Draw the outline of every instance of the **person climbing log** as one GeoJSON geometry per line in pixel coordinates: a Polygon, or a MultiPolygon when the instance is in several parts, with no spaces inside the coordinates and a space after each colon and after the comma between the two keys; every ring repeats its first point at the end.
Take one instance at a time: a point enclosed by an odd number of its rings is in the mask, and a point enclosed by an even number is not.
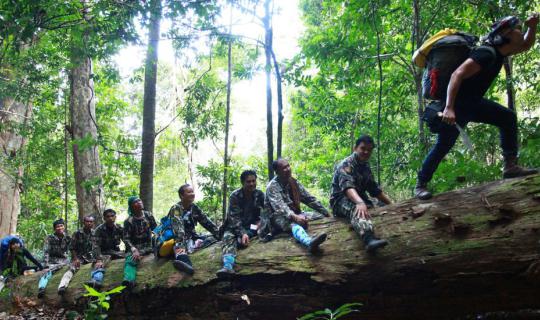
{"type": "Polygon", "coordinates": [[[439,164],[451,149],[460,133],[459,128],[463,128],[470,122],[479,122],[497,126],[500,131],[500,140],[504,161],[503,178],[510,178],[537,173],[537,170],[524,168],[518,165],[517,117],[514,111],[510,110],[495,102],[483,97],[497,77],[505,58],[528,50],[534,45],[539,15],[536,13],[527,18],[524,24],[528,28],[524,34],[521,30],[521,22],[517,17],[513,16],[506,17],[494,23],[491,27],[491,31],[485,38],[482,45],[472,50],[469,57],[452,73],[445,96],[440,100],[445,102],[445,106],[442,112],[442,120],[445,125],[441,126],[437,137],[437,141],[426,157],[418,174],[416,187],[414,192],[416,197],[422,200],[430,199],[432,195],[427,186],[439,164]]]}

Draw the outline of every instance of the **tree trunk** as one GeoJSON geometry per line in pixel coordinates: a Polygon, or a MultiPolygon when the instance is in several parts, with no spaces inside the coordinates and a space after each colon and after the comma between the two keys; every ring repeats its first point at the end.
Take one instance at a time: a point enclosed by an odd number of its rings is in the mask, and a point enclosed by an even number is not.
{"type": "Polygon", "coordinates": [[[0,97],[0,237],[15,233],[16,229],[18,216],[20,212],[20,192],[22,183],[23,167],[18,161],[20,159],[18,156],[26,141],[23,135],[18,131],[29,123],[32,111],[32,107],[31,103],[25,103],[17,101],[7,97],[0,97]]]}
{"type": "Polygon", "coordinates": [[[226,106],[226,118],[225,129],[224,156],[223,161],[224,165],[223,172],[222,197],[222,220],[224,224],[226,222],[227,206],[227,197],[228,193],[227,191],[228,187],[227,182],[229,160],[228,157],[229,129],[230,123],[230,111],[231,95],[232,73],[232,4],[230,10],[229,35],[228,45],[227,66],[227,83],[226,106]]]}
{"type": "MultiPolygon", "coordinates": [[[[413,74],[417,96],[417,113],[418,117],[419,139],[425,152],[428,148],[424,125],[422,119],[424,111],[424,101],[422,93],[422,72],[415,68],[415,66],[412,66],[413,70],[413,74]]],[[[413,0],[413,10],[414,14],[413,19],[413,26],[411,42],[412,42],[412,48],[411,57],[413,52],[419,48],[422,44],[422,31],[420,27],[421,22],[420,19],[420,5],[418,0],[413,0]]]]}
{"type": "Polygon", "coordinates": [[[150,24],[149,35],[145,68],[145,76],[143,106],[143,121],[142,144],[141,166],[140,179],[140,197],[143,202],[146,210],[152,211],[153,205],[153,185],[154,163],[155,127],[156,93],[159,35],[160,31],[161,5],[160,0],[153,0],[151,4],[152,10],[150,24]]]}
{"type": "MultiPolygon", "coordinates": [[[[151,256],[144,258],[138,271],[137,286],[133,293],[113,299],[110,313],[117,319],[133,318],[146,319],[159,314],[161,319],[293,319],[307,313],[352,302],[364,303],[357,319],[457,319],[492,311],[513,311],[527,309],[540,309],[540,228],[540,174],[524,178],[502,180],[479,186],[437,195],[430,201],[409,200],[371,211],[378,236],[389,240],[390,244],[375,255],[365,254],[358,236],[343,219],[328,218],[310,223],[310,233],[327,232],[328,238],[319,254],[310,254],[289,236],[282,234],[269,243],[254,241],[237,255],[237,275],[231,280],[219,281],[214,274],[220,268],[221,245],[215,245],[190,255],[196,272],[192,277],[177,272],[168,260],[155,261],[151,256]]],[[[83,293],[82,283],[88,279],[90,265],[85,265],[74,277],[63,303],[56,293],[56,286],[63,272],[57,272],[50,281],[44,302],[67,308],[66,301],[82,309],[84,301],[79,298],[83,293]]],[[[19,278],[13,293],[16,299],[26,295],[36,300],[38,275],[19,278]]],[[[117,286],[122,280],[123,260],[110,263],[105,278],[105,290],[117,286]]]]}
{"type": "Polygon", "coordinates": [[[266,96],[267,118],[267,155],[268,177],[270,181],[273,178],[274,174],[272,167],[272,163],[274,159],[273,150],[273,129],[272,102],[271,79],[271,74],[272,64],[271,60],[272,46],[272,37],[273,39],[271,24],[271,15],[270,8],[271,0],[265,0],[264,6],[265,10],[265,15],[263,19],[263,22],[265,30],[265,55],[266,61],[265,65],[266,85],[266,96]]]}
{"type": "Polygon", "coordinates": [[[81,222],[84,216],[90,215],[94,216],[97,224],[102,221],[102,213],[105,204],[101,173],[101,166],[100,162],[97,138],[97,123],[95,110],[94,87],[92,78],[92,60],[88,57],[77,57],[73,54],[72,61],[73,66],[69,73],[70,83],[70,103],[71,125],[73,144],[73,156],[75,176],[76,196],[78,206],[79,218],[81,222]]]}
{"type": "Polygon", "coordinates": [[[278,113],[277,137],[277,158],[280,158],[282,156],[283,122],[284,117],[283,112],[283,108],[282,85],[282,81],[281,72],[279,68],[279,65],[276,58],[274,50],[271,50],[274,67],[276,78],[277,95],[278,113]]]}

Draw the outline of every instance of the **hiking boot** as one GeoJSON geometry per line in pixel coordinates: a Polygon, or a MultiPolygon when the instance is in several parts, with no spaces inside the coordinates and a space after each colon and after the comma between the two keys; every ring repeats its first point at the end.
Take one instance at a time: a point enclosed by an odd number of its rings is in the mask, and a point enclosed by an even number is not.
{"type": "Polygon", "coordinates": [[[179,271],[183,272],[189,275],[193,275],[194,274],[194,270],[192,266],[192,264],[187,254],[179,254],[173,262],[172,262],[174,267],[179,271]]]}
{"type": "Polygon", "coordinates": [[[538,173],[538,169],[532,169],[523,167],[518,165],[517,162],[517,157],[515,156],[509,156],[504,159],[503,179],[525,176],[538,173]]]}
{"type": "Polygon", "coordinates": [[[327,238],[327,234],[325,233],[323,233],[317,236],[312,239],[309,245],[309,251],[312,252],[316,252],[319,248],[320,244],[322,244],[327,238]]]}
{"type": "Polygon", "coordinates": [[[41,299],[42,298],[43,298],[45,294],[45,290],[44,288],[40,288],[38,291],[37,297],[41,299]]]}
{"type": "Polygon", "coordinates": [[[414,192],[415,197],[416,197],[421,200],[427,200],[431,198],[432,197],[432,193],[427,189],[427,183],[422,183],[418,182],[415,187],[414,192]]]}
{"type": "Polygon", "coordinates": [[[216,272],[217,277],[223,279],[232,277],[235,273],[234,269],[230,269],[228,268],[224,267],[220,269],[216,272]]]}
{"type": "Polygon", "coordinates": [[[66,291],[66,287],[62,287],[58,288],[58,295],[63,296],[64,296],[64,295],[66,291]]]}

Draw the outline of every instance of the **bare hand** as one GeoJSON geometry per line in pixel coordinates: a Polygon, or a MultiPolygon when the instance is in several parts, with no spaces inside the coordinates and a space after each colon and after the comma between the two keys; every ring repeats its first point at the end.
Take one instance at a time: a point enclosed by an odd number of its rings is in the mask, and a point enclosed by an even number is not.
{"type": "Polygon", "coordinates": [[[132,252],[132,258],[135,262],[136,261],[140,260],[140,254],[138,250],[136,249],[135,248],[132,252]]]}
{"type": "Polygon", "coordinates": [[[355,205],[355,215],[359,218],[367,220],[371,218],[370,214],[368,213],[368,209],[365,203],[360,203],[355,205]]]}
{"type": "Polygon", "coordinates": [[[97,260],[94,266],[96,268],[103,268],[103,262],[99,260],[98,262],[97,260]]]}
{"type": "Polygon", "coordinates": [[[247,234],[243,234],[242,237],[241,241],[242,245],[246,246],[249,245],[249,236],[247,234]]]}
{"type": "Polygon", "coordinates": [[[294,215],[293,216],[293,220],[300,225],[305,226],[307,226],[307,222],[308,222],[307,218],[303,215],[300,215],[296,214],[294,215]]]}
{"type": "Polygon", "coordinates": [[[442,117],[442,121],[451,125],[454,125],[456,121],[455,111],[454,110],[447,107],[445,107],[442,117]]]}
{"type": "Polygon", "coordinates": [[[530,16],[529,16],[525,22],[525,25],[530,28],[535,27],[536,27],[539,21],[539,14],[537,13],[535,13],[530,16]]]}
{"type": "Polygon", "coordinates": [[[81,263],[79,259],[75,259],[72,261],[72,265],[77,269],[80,268],[81,263]]]}

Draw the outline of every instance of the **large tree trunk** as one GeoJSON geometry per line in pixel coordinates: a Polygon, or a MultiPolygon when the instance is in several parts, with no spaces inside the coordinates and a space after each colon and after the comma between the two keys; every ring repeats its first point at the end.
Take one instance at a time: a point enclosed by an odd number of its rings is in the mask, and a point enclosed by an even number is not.
{"type": "Polygon", "coordinates": [[[71,125],[73,144],[73,155],[75,176],[76,194],[80,222],[84,216],[91,215],[95,217],[97,223],[102,221],[102,213],[105,204],[101,173],[101,167],[99,155],[97,137],[97,122],[95,110],[94,87],[92,78],[92,60],[88,57],[78,57],[74,56],[72,59],[73,65],[69,75],[70,81],[70,103],[71,125]]]}
{"type": "Polygon", "coordinates": [[[222,201],[222,219],[223,223],[225,223],[227,216],[228,179],[229,153],[228,155],[229,143],[230,115],[231,97],[232,71],[232,4],[230,10],[229,33],[228,47],[227,60],[227,83],[226,106],[225,136],[224,146],[223,167],[222,201]]]}
{"type": "Polygon", "coordinates": [[[265,66],[266,88],[266,97],[267,119],[267,157],[268,179],[270,180],[273,178],[274,174],[272,167],[272,163],[274,159],[273,142],[273,129],[272,100],[271,81],[272,59],[271,55],[272,51],[272,38],[271,15],[270,8],[271,0],[265,0],[264,6],[265,14],[263,21],[265,32],[265,66]]]}
{"type": "Polygon", "coordinates": [[[32,111],[32,104],[20,102],[7,97],[0,97],[0,238],[16,232],[17,220],[20,210],[20,193],[22,181],[23,170],[23,166],[17,162],[20,160],[19,153],[25,143],[25,138],[19,131],[27,125],[30,120],[32,111]]]}
{"type": "MultiPolygon", "coordinates": [[[[217,245],[193,254],[192,259],[196,272],[192,278],[178,273],[167,260],[153,261],[152,257],[145,258],[138,272],[138,284],[133,293],[114,298],[111,313],[118,319],[133,317],[143,319],[158,315],[162,319],[294,319],[302,314],[351,302],[360,302],[364,305],[354,319],[457,319],[490,311],[540,309],[540,174],[526,178],[498,181],[484,185],[437,195],[430,201],[409,200],[372,211],[377,234],[391,243],[372,257],[365,253],[358,236],[344,220],[331,218],[311,222],[310,233],[327,232],[328,238],[319,254],[311,255],[286,234],[268,243],[253,242],[238,254],[238,275],[230,281],[219,281],[214,274],[220,267],[221,247],[217,245]]],[[[83,307],[80,297],[83,292],[82,283],[88,279],[89,265],[76,274],[66,294],[67,302],[83,307]]],[[[30,296],[34,299],[37,292],[37,276],[21,277],[14,292],[15,297],[30,296]]],[[[107,271],[105,286],[112,289],[122,281],[123,261],[113,261],[107,271]]],[[[45,300],[48,304],[62,305],[55,288],[63,272],[58,272],[49,283],[45,300]]]]}
{"type": "Polygon", "coordinates": [[[282,85],[282,81],[281,72],[273,48],[271,52],[273,61],[276,78],[277,98],[278,111],[277,138],[277,158],[282,157],[282,151],[283,129],[283,121],[284,117],[283,112],[283,102],[282,85]]]}
{"type": "Polygon", "coordinates": [[[146,210],[152,211],[153,203],[153,185],[154,163],[155,129],[156,93],[157,77],[158,49],[160,28],[161,10],[161,5],[160,0],[153,0],[151,4],[152,10],[151,16],[145,68],[145,76],[143,106],[143,121],[142,144],[141,166],[140,179],[140,197],[143,202],[146,210]]]}

